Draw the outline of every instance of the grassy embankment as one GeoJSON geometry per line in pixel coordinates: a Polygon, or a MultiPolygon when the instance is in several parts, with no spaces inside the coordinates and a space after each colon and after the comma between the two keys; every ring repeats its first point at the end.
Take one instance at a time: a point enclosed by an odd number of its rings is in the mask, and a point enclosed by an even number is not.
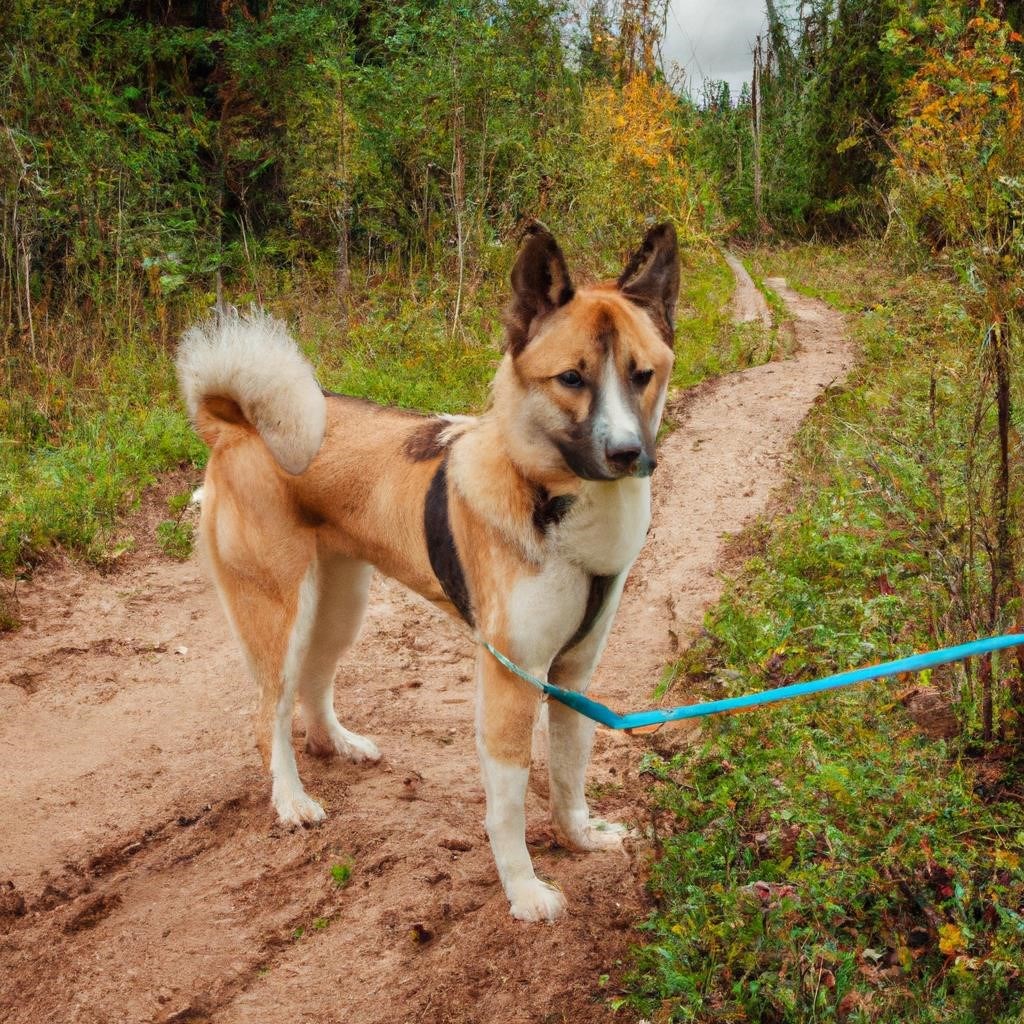
{"type": "MultiPolygon", "coordinates": [[[[864,1022],[1018,1024],[1024,1017],[1024,780],[1005,750],[986,750],[976,742],[979,698],[975,673],[960,667],[930,676],[875,684],[709,722],[698,745],[670,759],[646,756],[659,839],[650,887],[657,901],[618,1004],[627,1003],[654,1021],[864,1022]],[[913,683],[931,683],[949,696],[967,738],[929,739],[911,722],[899,697],[913,683]]],[[[963,467],[974,411],[963,399],[978,365],[980,329],[966,317],[954,286],[924,273],[904,279],[873,250],[805,247],[753,258],[755,272],[785,273],[793,284],[846,310],[863,360],[844,388],[833,390],[804,426],[786,512],[743,538],[756,552],[707,621],[704,635],[675,671],[685,691],[717,696],[782,684],[966,638],[974,630],[960,585],[972,579],[956,524],[970,512],[963,467]]]]}
{"type": "MultiPolygon", "coordinates": [[[[118,522],[163,470],[189,463],[201,465],[206,453],[191,431],[177,397],[169,342],[177,328],[203,315],[213,296],[193,291],[167,307],[147,298],[128,304],[119,320],[93,318],[90,324],[68,315],[60,327],[52,327],[36,362],[11,356],[0,405],[0,576],[9,578],[24,570],[56,543],[97,563],[109,562],[133,544],[118,522]]],[[[269,271],[258,283],[239,284],[227,297],[241,307],[259,298],[293,325],[326,387],[419,410],[461,412],[481,409],[495,365],[507,274],[504,270],[479,284],[464,301],[461,328],[453,334],[449,323],[454,300],[447,282],[387,279],[356,282],[348,336],[339,341],[338,310],[329,278],[269,271]]],[[[732,276],[711,247],[688,250],[679,314],[677,384],[685,385],[761,357],[770,347],[759,334],[734,329],[727,318],[732,276]]],[[[168,553],[188,554],[189,536],[174,521],[184,496],[172,501],[160,536],[168,553]]],[[[615,272],[612,260],[597,271],[615,272]]]]}

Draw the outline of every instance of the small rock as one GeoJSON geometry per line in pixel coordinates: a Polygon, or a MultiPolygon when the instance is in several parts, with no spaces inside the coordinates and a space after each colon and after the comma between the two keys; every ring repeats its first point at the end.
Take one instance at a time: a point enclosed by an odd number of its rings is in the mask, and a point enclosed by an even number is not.
{"type": "Polygon", "coordinates": [[[418,772],[414,772],[404,778],[402,789],[399,794],[399,799],[410,800],[418,799],[418,790],[419,786],[422,781],[422,777],[418,772]]]}
{"type": "Polygon", "coordinates": [[[26,906],[24,898],[17,890],[12,880],[0,884],[0,920],[9,917],[20,917],[26,913],[26,906]]]}
{"type": "Polygon", "coordinates": [[[473,843],[465,838],[456,836],[452,836],[441,840],[438,845],[442,848],[455,852],[467,852],[473,849],[473,843]]]}

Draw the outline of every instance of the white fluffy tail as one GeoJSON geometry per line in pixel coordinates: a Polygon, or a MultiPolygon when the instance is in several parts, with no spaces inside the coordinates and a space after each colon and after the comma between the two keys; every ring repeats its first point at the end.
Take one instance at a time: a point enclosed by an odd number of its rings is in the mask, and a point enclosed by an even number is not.
{"type": "Polygon", "coordinates": [[[243,316],[233,310],[191,327],[184,335],[177,354],[177,371],[181,390],[191,417],[203,439],[212,447],[220,433],[215,425],[232,422],[215,403],[203,406],[206,399],[228,399],[235,403],[243,416],[258,432],[280,466],[292,475],[305,472],[322,443],[326,424],[326,402],[311,367],[289,335],[285,324],[258,308],[243,316]]]}

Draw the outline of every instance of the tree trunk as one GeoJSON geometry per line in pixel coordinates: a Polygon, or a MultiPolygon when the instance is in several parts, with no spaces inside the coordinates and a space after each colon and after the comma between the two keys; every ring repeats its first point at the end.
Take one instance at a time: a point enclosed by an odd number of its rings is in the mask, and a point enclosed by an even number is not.
{"type": "Polygon", "coordinates": [[[764,222],[762,195],[761,143],[762,121],[761,98],[762,48],[761,36],[757,36],[754,52],[751,93],[753,178],[753,197],[755,213],[759,227],[764,222]]]}
{"type": "Polygon", "coordinates": [[[453,315],[453,330],[457,329],[460,323],[465,271],[465,160],[463,136],[463,125],[462,108],[457,108],[455,112],[453,140],[452,191],[456,231],[458,275],[456,299],[453,315]]]}
{"type": "MultiPolygon", "coordinates": [[[[1017,589],[1018,606],[1015,618],[1018,630],[1024,628],[1024,611],[1021,607],[1019,588],[1015,588],[1014,532],[1012,528],[1010,446],[1011,448],[1012,409],[1010,350],[1010,325],[1000,318],[990,329],[989,337],[996,376],[999,450],[999,471],[996,488],[996,561],[998,580],[993,580],[993,590],[999,606],[1003,607],[1017,589]]],[[[1007,674],[1007,683],[1011,705],[1016,713],[1015,742],[1024,748],[1024,650],[1017,648],[1014,669],[1007,674]]]]}

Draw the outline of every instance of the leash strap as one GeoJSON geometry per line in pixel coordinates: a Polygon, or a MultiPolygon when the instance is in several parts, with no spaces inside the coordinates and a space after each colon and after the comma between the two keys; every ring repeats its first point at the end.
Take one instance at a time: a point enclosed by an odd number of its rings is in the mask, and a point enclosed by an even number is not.
{"type": "Polygon", "coordinates": [[[736,711],[909,672],[916,672],[984,654],[1024,645],[1024,633],[995,636],[840,673],[818,679],[729,698],[666,709],[654,709],[619,715],[606,706],[578,692],[564,689],[537,678],[518,666],[486,641],[482,644],[495,659],[507,669],[545,694],[585,716],[611,729],[627,731],[656,728],[670,722],[736,711]]]}

